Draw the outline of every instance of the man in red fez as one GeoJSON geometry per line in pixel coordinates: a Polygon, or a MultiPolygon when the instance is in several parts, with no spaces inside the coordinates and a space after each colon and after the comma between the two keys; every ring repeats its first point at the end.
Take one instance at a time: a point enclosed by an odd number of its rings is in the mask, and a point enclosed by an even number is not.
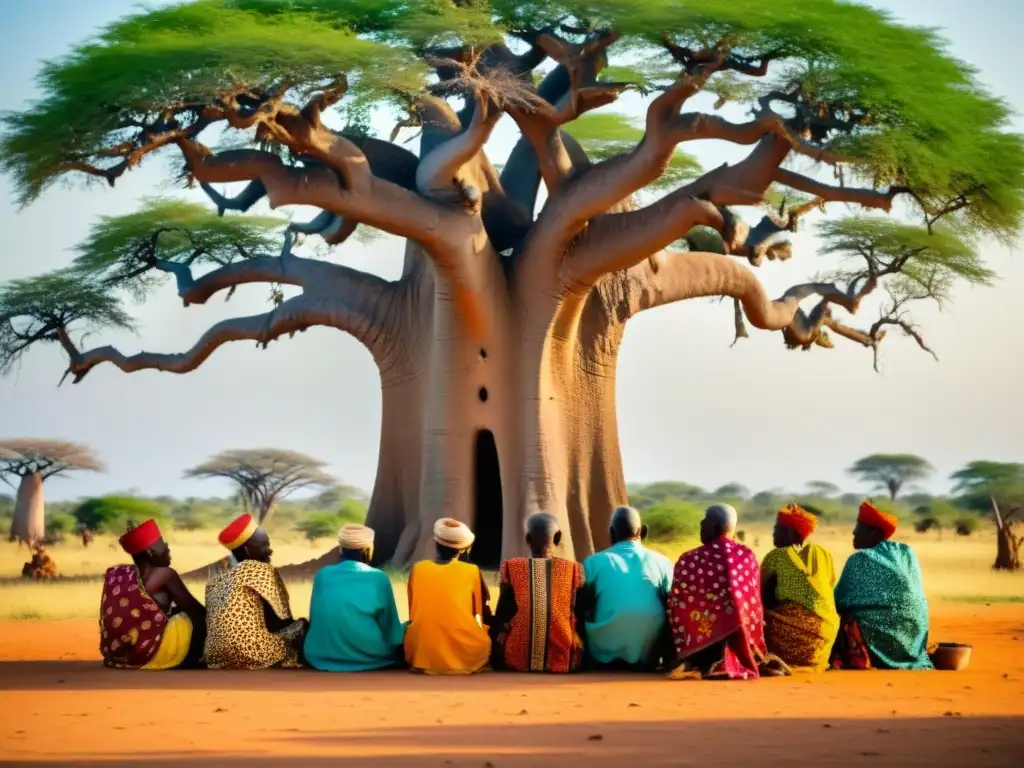
{"type": "Polygon", "coordinates": [[[218,536],[220,543],[232,553],[236,564],[227,571],[216,576],[207,586],[208,633],[205,650],[205,661],[210,668],[253,669],[302,666],[301,648],[309,625],[307,620],[293,618],[287,589],[275,568],[270,563],[272,552],[269,537],[249,514],[245,514],[230,523],[218,536]]]}
{"type": "Polygon", "coordinates": [[[100,613],[101,653],[107,666],[118,668],[164,669],[200,666],[206,634],[206,610],[190,592],[178,573],[171,566],[171,554],[155,520],[148,520],[137,526],[129,522],[127,531],[119,539],[121,546],[133,559],[133,565],[120,565],[108,569],[105,575],[100,613]]]}

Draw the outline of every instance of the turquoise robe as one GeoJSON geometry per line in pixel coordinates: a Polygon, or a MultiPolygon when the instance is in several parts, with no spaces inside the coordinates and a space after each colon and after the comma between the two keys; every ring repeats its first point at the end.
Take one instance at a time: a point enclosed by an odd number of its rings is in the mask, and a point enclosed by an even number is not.
{"type": "Polygon", "coordinates": [[[595,606],[590,620],[585,622],[585,640],[587,653],[596,663],[607,664],[617,661],[632,665],[652,663],[659,639],[665,631],[667,620],[665,602],[672,585],[673,565],[667,557],[647,549],[638,541],[623,541],[587,558],[583,565],[587,586],[595,606]]]}
{"type": "Polygon", "coordinates": [[[856,552],[847,561],[835,591],[836,608],[842,618],[856,620],[873,666],[883,669],[931,669],[932,665],[927,653],[929,618],[927,601],[924,594],[921,570],[916,554],[908,545],[884,540],[874,547],[856,552]]]}
{"type": "Polygon", "coordinates": [[[348,672],[367,671],[394,666],[400,658],[405,628],[399,618],[392,586],[387,574],[357,561],[344,561],[321,569],[315,576],[310,606],[310,625],[304,647],[304,654],[309,665],[319,670],[348,672]]]}

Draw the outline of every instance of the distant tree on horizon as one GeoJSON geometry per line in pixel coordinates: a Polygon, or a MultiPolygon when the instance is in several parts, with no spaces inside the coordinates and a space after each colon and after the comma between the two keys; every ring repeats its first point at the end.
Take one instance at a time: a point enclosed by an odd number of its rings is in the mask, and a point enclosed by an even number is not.
{"type": "Polygon", "coordinates": [[[906,482],[925,479],[934,473],[934,468],[924,458],[911,454],[885,454],[879,453],[864,457],[855,462],[847,471],[874,489],[883,489],[888,493],[891,500],[895,501],[906,482]]]}
{"type": "Polygon", "coordinates": [[[303,488],[330,486],[336,484],[338,480],[322,469],[327,466],[325,462],[295,451],[269,448],[256,449],[240,449],[223,451],[201,464],[185,472],[185,478],[225,478],[235,483],[247,510],[256,517],[261,526],[269,520],[279,502],[293,492],[303,488]]]}
{"type": "Polygon", "coordinates": [[[829,481],[813,480],[806,484],[807,489],[814,495],[830,498],[840,493],[841,488],[836,484],[829,481]]]}

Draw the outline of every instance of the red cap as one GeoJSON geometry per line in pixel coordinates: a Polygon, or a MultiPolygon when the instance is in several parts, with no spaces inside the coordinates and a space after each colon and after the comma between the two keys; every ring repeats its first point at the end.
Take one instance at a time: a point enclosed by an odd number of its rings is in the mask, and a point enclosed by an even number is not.
{"type": "Polygon", "coordinates": [[[860,523],[880,529],[883,533],[886,540],[890,539],[896,531],[898,519],[896,516],[883,512],[868,501],[866,499],[860,506],[857,519],[860,523]]]}
{"type": "Polygon", "coordinates": [[[139,554],[153,546],[162,536],[155,520],[151,519],[129,530],[119,538],[119,542],[123,549],[130,555],[139,554]]]}
{"type": "Polygon", "coordinates": [[[258,528],[258,526],[250,514],[243,514],[232,522],[220,532],[218,539],[220,543],[228,549],[232,551],[241,547],[248,541],[258,528]]]}

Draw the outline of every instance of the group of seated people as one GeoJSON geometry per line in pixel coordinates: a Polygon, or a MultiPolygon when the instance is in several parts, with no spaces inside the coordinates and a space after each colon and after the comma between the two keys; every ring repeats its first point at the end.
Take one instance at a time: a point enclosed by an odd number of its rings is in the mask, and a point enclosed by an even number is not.
{"type": "Polygon", "coordinates": [[[555,517],[541,512],[528,517],[524,538],[531,556],[507,559],[500,565],[499,592],[493,612],[483,572],[467,560],[475,536],[464,523],[445,517],[434,524],[435,558],[414,563],[408,575],[409,621],[401,622],[390,578],[372,565],[374,532],[364,525],[345,525],[339,533],[339,563],[321,568],[314,579],[309,620],[293,618],[287,589],[271,561],[270,537],[246,514],[221,531],[220,542],[231,551],[234,565],[208,583],[204,607],[170,566],[170,551],[154,520],[128,530],[120,541],[134,563],[110,568],[105,574],[100,618],[101,652],[108,667],[145,669],[311,667],[318,670],[352,672],[402,667],[425,674],[471,674],[484,669],[562,673],[585,669],[662,670],[674,679],[749,679],[790,674],[793,669],[928,669],[928,613],[917,557],[909,546],[891,541],[898,520],[866,501],[861,505],[853,535],[854,550],[837,582],[832,555],[810,540],[817,517],[794,504],[778,511],[772,550],[759,565],[755,554],[735,537],[737,513],[730,505],[708,507],[700,529],[701,546],[682,554],[676,563],[644,546],[646,530],[636,509],[616,508],[610,522],[611,546],[579,563],[556,555],[562,535],[555,517]]]}

